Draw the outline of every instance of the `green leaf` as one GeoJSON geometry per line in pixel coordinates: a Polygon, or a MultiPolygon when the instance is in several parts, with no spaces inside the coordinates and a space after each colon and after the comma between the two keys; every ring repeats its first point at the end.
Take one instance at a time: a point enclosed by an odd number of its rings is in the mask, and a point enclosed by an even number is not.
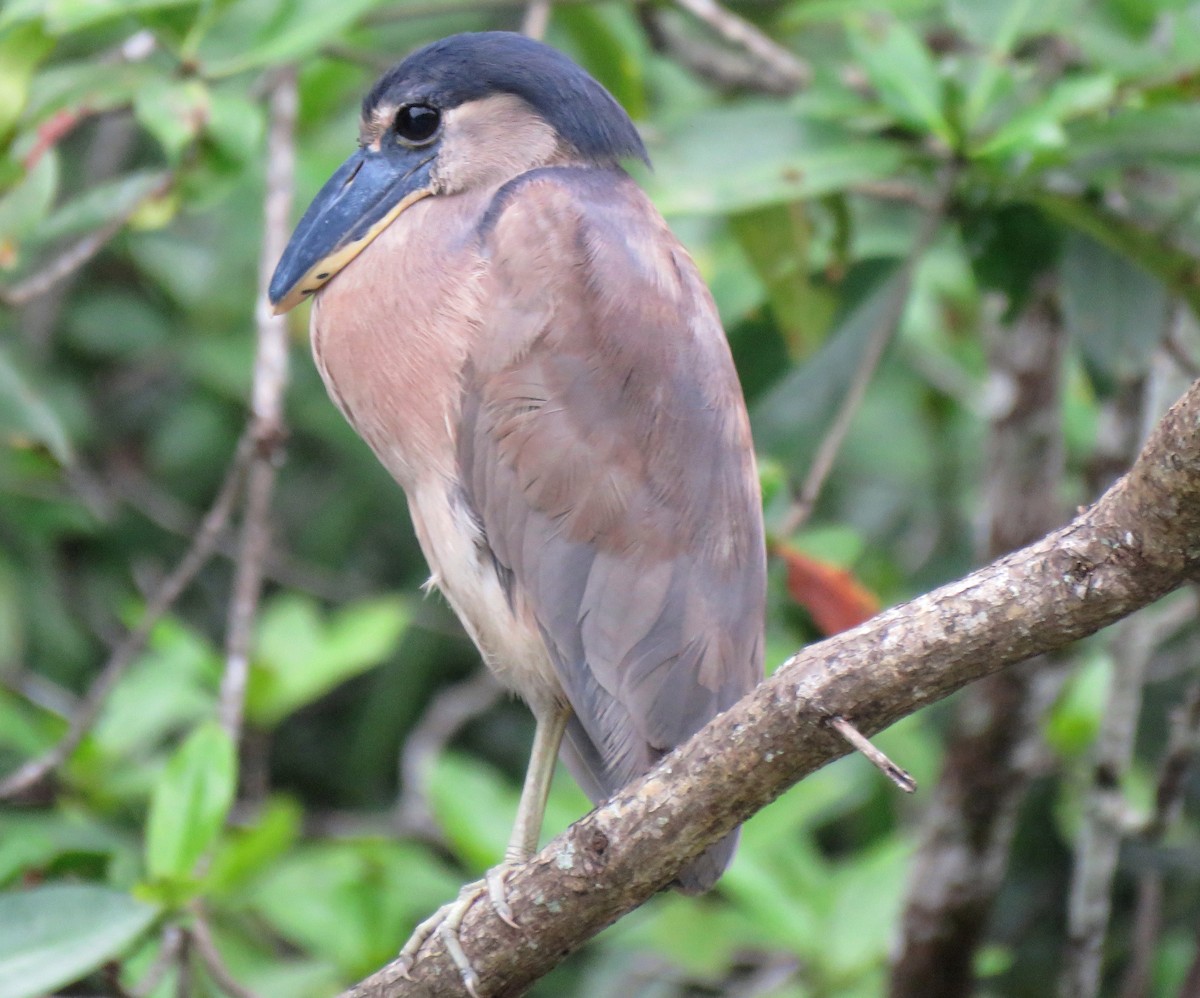
{"type": "Polygon", "coordinates": [[[798,201],[787,205],[766,207],[731,217],[732,230],[753,265],[768,293],[772,313],[794,359],[801,359],[812,353],[824,340],[837,298],[826,288],[819,287],[809,275],[813,264],[810,253],[813,226],[806,206],[798,201]]]}
{"type": "Polygon", "coordinates": [[[1172,302],[1170,294],[1161,282],[1125,257],[1086,235],[1073,232],[1068,238],[1060,267],[1062,302],[1066,328],[1091,364],[1115,382],[1131,379],[1147,372],[1157,344],[1164,338],[1172,302]]]}
{"type": "MultiPolygon", "coordinates": [[[[365,12],[376,6],[379,0],[343,0],[335,5],[322,0],[284,0],[279,14],[269,23],[265,25],[257,38],[248,40],[237,55],[224,59],[207,60],[209,78],[234,75],[250,69],[292,61],[302,61],[333,41],[365,12]]],[[[204,61],[204,48],[202,44],[200,57],[204,61]]]]}
{"type": "MultiPolygon", "coordinates": [[[[135,761],[150,755],[168,741],[213,715],[221,659],[205,638],[172,619],[166,618],[158,622],[152,630],[147,649],[130,668],[108,698],[98,721],[84,744],[89,751],[102,757],[110,769],[120,768],[128,775],[135,761]]],[[[130,626],[136,626],[136,615],[130,614],[130,626]]]]}
{"type": "Polygon", "coordinates": [[[167,315],[135,290],[106,285],[78,301],[67,317],[66,332],[71,345],[93,358],[132,362],[152,356],[154,351],[168,349],[172,331],[172,323],[167,315]]]}
{"type": "Polygon", "coordinates": [[[221,843],[214,856],[207,880],[209,891],[230,891],[245,886],[251,879],[260,875],[292,848],[300,837],[302,831],[303,811],[299,804],[289,799],[277,796],[268,800],[255,817],[253,824],[243,825],[231,830],[221,843]]]}
{"type": "Polygon", "coordinates": [[[38,22],[27,22],[0,30],[0,150],[6,145],[25,107],[29,92],[30,82],[38,65],[52,51],[54,43],[38,22]]]}
{"type": "MultiPolygon", "coordinates": [[[[32,757],[50,749],[63,733],[66,724],[59,718],[49,714],[4,689],[0,688],[0,748],[14,750],[24,757],[32,757]]],[[[0,845],[0,855],[4,851],[0,845]]]]}
{"type": "Polygon", "coordinates": [[[1092,65],[1103,66],[1123,80],[1140,87],[1147,81],[1166,81],[1179,76],[1190,91],[1190,79],[1195,70],[1197,48],[1200,43],[1200,22],[1192,3],[1157,0],[1108,0],[1102,3],[1066,5],[1072,16],[1066,33],[1081,58],[1092,65]],[[1142,24],[1149,20],[1161,27],[1152,34],[1113,12],[1120,8],[1140,8],[1142,24]]]}
{"type": "Polygon", "coordinates": [[[1098,732],[1107,704],[1113,664],[1108,654],[1096,646],[1089,646],[1090,652],[1083,663],[1068,680],[1057,702],[1049,713],[1045,727],[1046,742],[1058,753],[1065,756],[1080,756],[1093,742],[1098,732]]]}
{"type": "Polygon", "coordinates": [[[805,2],[782,8],[780,27],[792,30],[824,22],[841,20],[851,16],[878,14],[881,9],[885,9],[895,16],[913,16],[941,9],[944,0],[805,0],[805,2]]]}
{"type": "Polygon", "coordinates": [[[1097,116],[1073,123],[1068,129],[1069,141],[1068,152],[1071,169],[1094,173],[1119,170],[1131,167],[1140,169],[1150,165],[1167,168],[1193,165],[1200,156],[1200,105],[1190,103],[1145,107],[1128,107],[1114,111],[1111,115],[1097,116]]]}
{"type": "Polygon", "coordinates": [[[214,722],[208,722],[195,730],[168,763],[152,798],[147,822],[146,865],[151,879],[178,885],[192,879],[197,861],[212,847],[221,830],[235,794],[237,777],[235,748],[227,733],[214,722]]]}
{"type": "Polygon", "coordinates": [[[40,20],[43,14],[46,0],[8,0],[0,10],[0,30],[6,30],[15,25],[24,22],[40,20]]]}
{"type": "MultiPolygon", "coordinates": [[[[21,593],[29,581],[20,572],[18,560],[11,560],[0,552],[0,675],[11,674],[10,670],[17,669],[25,653],[26,637],[26,627],[22,619],[23,607],[21,593]]],[[[0,745],[5,741],[6,726],[0,718],[0,745]]],[[[0,706],[5,697],[0,694],[0,706]]]]}
{"type": "Polygon", "coordinates": [[[451,751],[440,755],[431,769],[428,787],[432,808],[441,827],[457,853],[474,869],[481,871],[502,860],[517,807],[519,791],[496,770],[480,761],[451,751]]]}
{"type": "Polygon", "coordinates": [[[1032,154],[1051,149],[1059,149],[1069,145],[1065,125],[1070,119],[1105,109],[1116,96],[1116,81],[1110,74],[1096,74],[1060,80],[1047,94],[1039,94],[1034,102],[1001,125],[977,148],[972,150],[973,156],[996,157],[1017,154],[1032,154]]]}
{"type": "Polygon", "coordinates": [[[31,83],[26,119],[41,120],[60,110],[85,107],[90,113],[98,113],[129,105],[139,92],[170,84],[171,80],[159,65],[146,62],[122,62],[100,61],[93,58],[48,66],[38,73],[31,83]]]}
{"type": "Polygon", "coordinates": [[[210,114],[210,100],[208,88],[198,80],[185,80],[139,91],[134,102],[135,117],[155,137],[171,162],[177,162],[182,153],[207,125],[210,114]]]}
{"type": "Polygon", "coordinates": [[[60,464],[67,465],[73,461],[73,450],[64,425],[50,404],[29,383],[6,348],[0,344],[0,443],[9,446],[27,446],[31,443],[44,446],[60,464]]]}
{"type": "MultiPolygon", "coordinates": [[[[760,921],[731,905],[709,906],[671,892],[655,897],[636,919],[624,920],[612,930],[611,948],[617,951],[605,957],[605,964],[612,964],[614,957],[626,956],[633,964],[651,951],[657,959],[670,963],[673,975],[681,970],[698,978],[716,979],[723,976],[741,953],[775,943],[775,939],[765,940],[760,921]]],[[[656,995],[661,998],[680,993],[668,985],[660,991],[637,989],[640,996],[656,995]]],[[[618,994],[615,987],[581,988],[580,994],[618,994]]],[[[797,935],[777,940],[780,947],[793,949],[797,935]]],[[[633,966],[629,966],[627,980],[639,973],[633,966]]],[[[782,998],[782,993],[772,990],[772,994],[782,998]]]]}
{"type": "Polygon", "coordinates": [[[1134,222],[1109,213],[1101,206],[1083,197],[1064,194],[1036,193],[1027,196],[1028,200],[1039,207],[1048,215],[1075,230],[1091,237],[1097,242],[1122,255],[1166,285],[1172,292],[1185,300],[1194,314],[1200,317],[1200,284],[1196,280],[1196,260],[1190,253],[1175,248],[1156,233],[1143,228],[1134,222]]]}
{"type": "Polygon", "coordinates": [[[154,922],[158,910],[124,893],[94,884],[48,884],[28,890],[0,894],[0,998],[35,998],[76,980],[120,954],[154,922]]]}
{"type": "Polygon", "coordinates": [[[623,16],[625,12],[606,6],[590,6],[581,4],[576,6],[562,6],[554,12],[554,26],[566,30],[578,46],[581,63],[600,81],[635,120],[643,118],[647,110],[645,72],[646,58],[639,48],[644,47],[644,35],[623,16]]]}
{"type": "Polygon", "coordinates": [[[11,884],[30,874],[52,874],[82,857],[92,861],[111,876],[113,866],[128,866],[133,856],[131,843],[125,835],[115,832],[86,814],[72,811],[39,811],[29,813],[0,813],[0,884],[11,884]]]}
{"type": "Polygon", "coordinates": [[[395,650],[410,618],[406,603],[398,597],[385,597],[353,603],[334,614],[326,623],[313,600],[292,594],[277,597],[268,604],[261,615],[247,698],[247,715],[260,725],[272,727],[296,710],[320,697],[342,682],[379,664],[395,650]]]}
{"type": "Polygon", "coordinates": [[[32,170],[21,175],[20,180],[0,198],[0,245],[14,251],[32,233],[36,233],[50,209],[56,195],[59,183],[59,158],[53,150],[40,158],[32,170]]]}
{"type": "Polygon", "coordinates": [[[108,181],[89,189],[66,203],[46,219],[35,233],[35,244],[42,244],[79,235],[99,228],[119,218],[129,215],[137,205],[163,184],[165,176],[161,171],[137,171],[108,181]]]}
{"type": "Polygon", "coordinates": [[[1005,202],[996,206],[987,206],[975,211],[964,211],[961,223],[962,231],[976,279],[983,288],[1000,291],[1006,298],[1008,316],[1016,315],[1024,306],[1039,277],[1056,264],[1060,256],[1063,237],[1061,229],[1041,211],[1027,204],[1005,202]]]}
{"type": "Polygon", "coordinates": [[[798,432],[806,428],[818,429],[823,427],[837,406],[860,363],[862,352],[897,291],[897,283],[901,278],[891,261],[859,267],[839,290],[843,313],[834,319],[834,329],[819,352],[807,363],[791,370],[750,407],[755,443],[792,468],[805,466],[820,438],[818,432],[798,432]]]}
{"type": "Polygon", "coordinates": [[[235,91],[227,89],[212,91],[210,101],[207,136],[217,148],[232,162],[243,163],[260,158],[265,121],[263,107],[235,91]]]}
{"type": "Polygon", "coordinates": [[[954,131],[944,114],[944,86],[937,67],[920,37],[905,23],[884,15],[854,18],[849,25],[849,37],[852,49],[884,104],[902,123],[929,133],[949,148],[954,148],[957,140],[954,131]]]}
{"type": "Polygon", "coordinates": [[[690,118],[676,125],[652,151],[655,167],[654,173],[639,172],[639,178],[663,214],[721,214],[786,203],[840,191],[890,175],[900,168],[908,155],[901,145],[853,132],[837,123],[806,118],[783,105],[746,102],[735,108],[706,109],[702,121],[690,118]],[[712,135],[721,135],[721,141],[713,141],[712,135]]]}
{"type": "Polygon", "coordinates": [[[398,942],[406,938],[416,922],[453,897],[460,880],[425,849],[411,844],[368,840],[355,842],[333,842],[298,848],[260,879],[250,894],[252,907],[283,936],[308,951],[334,961],[350,978],[363,975],[395,956],[398,942]]]}
{"type": "Polygon", "coordinates": [[[996,3],[991,0],[953,0],[950,14],[962,25],[977,44],[986,47],[986,56],[977,60],[978,71],[968,90],[963,113],[966,128],[969,132],[987,113],[1008,72],[1006,60],[1030,19],[1031,13],[1036,5],[1033,0],[1011,0],[1005,3],[996,3]]]}
{"type": "Polygon", "coordinates": [[[858,851],[853,861],[839,867],[833,886],[834,902],[830,920],[829,945],[822,958],[834,973],[849,973],[885,963],[896,925],[903,910],[911,846],[901,837],[883,839],[876,847],[858,851]]]}
{"type": "Polygon", "coordinates": [[[51,33],[60,35],[73,32],[112,20],[169,8],[194,6],[199,0],[45,0],[46,24],[51,33]]]}

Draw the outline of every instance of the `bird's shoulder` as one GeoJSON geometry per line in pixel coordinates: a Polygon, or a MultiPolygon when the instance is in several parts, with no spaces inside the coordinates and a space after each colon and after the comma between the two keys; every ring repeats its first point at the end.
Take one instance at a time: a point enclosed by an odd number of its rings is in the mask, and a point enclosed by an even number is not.
{"type": "Polygon", "coordinates": [[[579,164],[564,164],[537,167],[521,173],[502,184],[496,189],[479,221],[478,234],[482,240],[510,238],[522,227],[540,218],[550,222],[560,231],[565,220],[588,227],[605,227],[606,222],[632,223],[637,227],[644,217],[649,201],[634,180],[622,168],[579,164]]]}
{"type": "Polygon", "coordinates": [[[543,167],[525,172],[499,187],[481,218],[478,230],[481,248],[501,275],[517,276],[535,273],[543,288],[556,271],[582,274],[590,279],[590,290],[604,294],[619,288],[627,299],[650,306],[658,302],[677,308],[686,304],[689,297],[707,299],[707,292],[690,258],[644,192],[623,169],[578,165],[543,167]]]}

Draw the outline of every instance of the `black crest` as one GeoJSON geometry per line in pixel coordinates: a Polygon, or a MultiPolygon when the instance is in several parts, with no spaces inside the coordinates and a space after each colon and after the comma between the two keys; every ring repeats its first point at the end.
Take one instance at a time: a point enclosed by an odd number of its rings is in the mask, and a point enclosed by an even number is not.
{"type": "Polygon", "coordinates": [[[649,162],[643,143],[626,112],[600,84],[564,54],[538,41],[510,32],[484,32],[453,35],[418,50],[386,73],[364,99],[363,110],[368,115],[379,102],[426,103],[444,109],[499,93],[510,93],[524,100],[585,157],[609,165],[629,156],[649,162]]]}

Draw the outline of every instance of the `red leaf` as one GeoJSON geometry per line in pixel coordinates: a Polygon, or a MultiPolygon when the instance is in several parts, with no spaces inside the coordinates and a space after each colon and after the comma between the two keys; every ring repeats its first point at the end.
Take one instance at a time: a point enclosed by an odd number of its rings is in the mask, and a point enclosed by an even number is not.
{"type": "Polygon", "coordinates": [[[875,615],[880,607],[878,598],[863,586],[849,571],[838,566],[814,559],[787,545],[778,545],[776,551],[786,562],[788,592],[797,603],[808,611],[817,627],[824,635],[829,636],[854,627],[875,615]]]}
{"type": "Polygon", "coordinates": [[[85,105],[76,109],[60,109],[38,127],[34,144],[25,157],[23,165],[26,172],[31,171],[44,154],[62,140],[85,118],[91,114],[91,109],[85,105]]]}

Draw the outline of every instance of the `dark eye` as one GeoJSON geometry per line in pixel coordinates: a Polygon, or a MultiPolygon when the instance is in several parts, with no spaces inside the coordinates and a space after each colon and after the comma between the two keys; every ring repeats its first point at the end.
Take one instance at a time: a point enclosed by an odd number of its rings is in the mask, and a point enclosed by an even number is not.
{"type": "Polygon", "coordinates": [[[397,113],[394,124],[395,131],[404,140],[416,143],[427,141],[437,132],[440,124],[440,114],[438,110],[426,105],[415,104],[402,107],[397,113]]]}

